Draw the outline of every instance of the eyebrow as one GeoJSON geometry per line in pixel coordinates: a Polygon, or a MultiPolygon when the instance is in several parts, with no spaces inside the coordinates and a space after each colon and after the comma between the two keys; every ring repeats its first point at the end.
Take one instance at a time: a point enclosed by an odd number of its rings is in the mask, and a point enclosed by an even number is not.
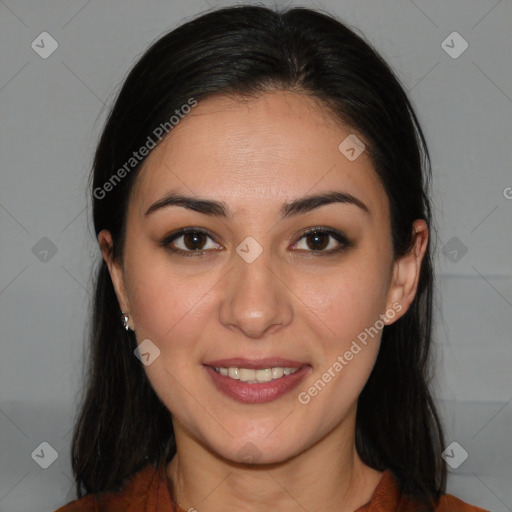
{"type": "MultiPolygon", "coordinates": [[[[367,214],[371,215],[370,211],[366,205],[360,200],[354,196],[348,193],[336,191],[330,192],[298,198],[288,203],[282,205],[280,212],[283,219],[293,216],[306,213],[322,206],[335,203],[353,205],[359,208],[367,214]]],[[[159,210],[172,206],[179,206],[185,208],[207,215],[217,217],[226,217],[231,214],[229,208],[224,202],[198,198],[175,193],[171,192],[151,205],[145,213],[145,217],[159,210]]]]}

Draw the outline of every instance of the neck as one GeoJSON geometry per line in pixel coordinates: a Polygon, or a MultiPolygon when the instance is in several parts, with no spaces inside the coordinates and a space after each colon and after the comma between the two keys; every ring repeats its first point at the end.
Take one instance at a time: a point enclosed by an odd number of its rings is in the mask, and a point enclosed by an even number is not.
{"type": "Polygon", "coordinates": [[[354,428],[347,432],[336,430],[299,454],[281,463],[245,465],[227,460],[210,451],[178,428],[175,432],[178,450],[167,469],[172,494],[182,510],[196,510],[200,512],[234,511],[261,512],[274,509],[283,512],[306,510],[310,512],[352,512],[369,501],[383,473],[366,466],[359,457],[355,449],[354,428]]]}

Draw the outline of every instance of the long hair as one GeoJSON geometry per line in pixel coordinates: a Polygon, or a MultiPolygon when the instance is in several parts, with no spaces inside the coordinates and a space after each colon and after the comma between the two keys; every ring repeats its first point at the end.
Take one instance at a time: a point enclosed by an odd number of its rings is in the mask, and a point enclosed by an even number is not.
{"type": "MultiPolygon", "coordinates": [[[[364,136],[372,162],[389,199],[394,257],[403,255],[413,247],[412,222],[422,218],[433,229],[428,191],[431,174],[429,153],[418,120],[398,78],[370,44],[330,14],[305,8],[273,9],[256,5],[242,5],[210,11],[179,26],[154,42],[133,67],[124,82],[108,117],[95,154],[91,179],[95,234],[106,228],[112,234],[115,259],[122,261],[127,207],[132,186],[144,160],[132,162],[133,152],[155,139],[155,128],[162,126],[184,105],[218,95],[247,97],[277,90],[291,90],[317,99],[331,115],[364,136]]],[[[169,462],[176,452],[171,415],[154,392],[133,350],[137,347],[134,333],[124,331],[120,319],[120,310],[106,264],[101,260],[97,269],[90,336],[90,351],[86,382],[72,441],[72,463],[78,495],[118,489],[146,463],[159,467],[169,462]]],[[[365,463],[378,470],[391,469],[404,495],[429,508],[445,492],[446,469],[441,458],[443,432],[430,389],[430,357],[433,311],[433,289],[432,246],[430,236],[416,295],[408,311],[392,325],[384,327],[377,362],[359,398],[356,422],[356,449],[365,463]]]]}

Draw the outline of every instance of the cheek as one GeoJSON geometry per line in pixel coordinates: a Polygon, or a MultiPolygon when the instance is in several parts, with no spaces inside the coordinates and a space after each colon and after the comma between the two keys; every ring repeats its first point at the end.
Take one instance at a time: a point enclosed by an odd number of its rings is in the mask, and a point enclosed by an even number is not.
{"type": "Polygon", "coordinates": [[[153,362],[144,368],[154,390],[161,400],[177,419],[194,418],[202,417],[204,412],[199,404],[190,398],[189,394],[180,390],[193,388],[190,378],[191,369],[199,365],[202,355],[196,341],[204,335],[207,319],[212,316],[211,306],[213,293],[209,293],[214,287],[215,281],[214,277],[188,275],[171,270],[170,266],[167,262],[156,263],[154,257],[147,260],[134,260],[127,281],[130,304],[132,308],[137,340],[139,344],[148,338],[159,348],[159,355],[153,362]],[[146,261],[152,261],[152,265],[147,265],[146,261]]]}
{"type": "Polygon", "coordinates": [[[210,278],[202,278],[198,276],[185,276],[170,272],[168,267],[154,265],[150,266],[142,266],[132,275],[128,287],[129,298],[132,309],[137,335],[156,340],[155,343],[166,344],[172,340],[173,344],[186,343],[186,339],[194,339],[201,331],[204,321],[205,312],[208,302],[207,298],[208,292],[214,285],[210,278]]]}
{"type": "Polygon", "coordinates": [[[156,250],[148,247],[127,253],[126,268],[126,278],[127,292],[137,335],[140,340],[148,338],[163,347],[172,340],[173,345],[184,343],[189,339],[194,339],[201,330],[208,301],[208,291],[214,287],[215,277],[210,273],[199,275],[193,271],[194,265],[186,266],[171,265],[169,257],[163,250],[156,250]]]}
{"type": "Polygon", "coordinates": [[[309,329],[314,335],[316,343],[314,372],[311,377],[297,392],[298,401],[310,413],[323,418],[323,428],[325,432],[334,427],[339,420],[341,410],[345,414],[353,407],[370,375],[378,355],[383,326],[381,314],[385,313],[386,301],[386,276],[377,265],[372,268],[360,261],[354,263],[338,270],[333,278],[317,281],[302,290],[307,296],[305,314],[308,319],[309,329]]]}
{"type": "Polygon", "coordinates": [[[372,326],[385,310],[387,297],[387,273],[383,265],[370,262],[367,258],[355,256],[330,271],[315,275],[300,274],[294,285],[297,295],[305,305],[304,311],[310,317],[312,322],[316,322],[324,334],[326,339],[331,340],[330,345],[336,345],[340,348],[366,328],[372,326]]]}
{"type": "Polygon", "coordinates": [[[371,372],[378,354],[383,325],[381,314],[385,313],[387,294],[387,272],[382,258],[379,260],[367,252],[347,259],[330,273],[319,275],[311,279],[300,281],[300,292],[305,302],[304,314],[315,339],[316,349],[314,353],[315,358],[314,373],[297,393],[299,402],[311,412],[315,411],[325,419],[325,428],[333,427],[339,419],[340,411],[346,411],[354,405],[371,372]]]}

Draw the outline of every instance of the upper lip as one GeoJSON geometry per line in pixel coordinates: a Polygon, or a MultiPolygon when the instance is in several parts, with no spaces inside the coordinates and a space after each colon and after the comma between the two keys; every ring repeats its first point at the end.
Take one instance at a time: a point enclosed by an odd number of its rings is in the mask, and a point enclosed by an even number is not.
{"type": "Polygon", "coordinates": [[[267,358],[257,359],[235,358],[230,358],[228,359],[222,359],[214,360],[203,363],[204,365],[212,367],[235,368],[260,369],[279,367],[300,368],[308,365],[308,363],[290,360],[282,358],[267,358]]]}

